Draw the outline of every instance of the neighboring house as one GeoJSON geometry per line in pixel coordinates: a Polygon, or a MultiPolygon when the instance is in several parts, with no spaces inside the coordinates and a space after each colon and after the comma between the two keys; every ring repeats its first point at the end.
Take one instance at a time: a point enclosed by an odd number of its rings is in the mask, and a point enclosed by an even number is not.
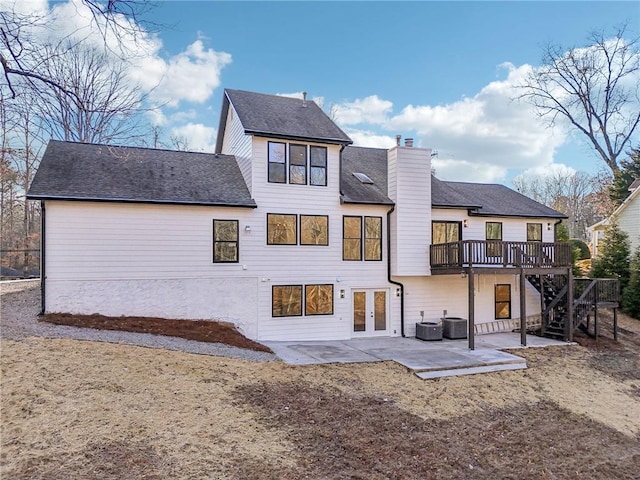
{"type": "Polygon", "coordinates": [[[232,90],[225,90],[215,154],[197,153],[50,141],[27,198],[42,201],[43,312],[94,313],[192,319],[219,319],[235,323],[247,337],[259,340],[323,340],[370,336],[414,336],[417,320],[437,321],[446,309],[449,316],[469,318],[474,332],[515,326],[524,306],[527,316],[540,315],[544,303],[537,290],[547,274],[570,276],[570,248],[554,242],[554,227],[564,216],[504,186],[440,181],[431,175],[431,150],[413,147],[410,140],[389,150],[351,146],[352,141],[311,101],[232,90]]]}
{"type": "Polygon", "coordinates": [[[587,228],[591,234],[591,240],[593,256],[597,256],[600,242],[604,237],[604,233],[607,226],[614,222],[618,224],[619,228],[628,235],[632,253],[640,246],[640,179],[636,179],[629,187],[630,194],[620,206],[607,218],[587,228]]]}

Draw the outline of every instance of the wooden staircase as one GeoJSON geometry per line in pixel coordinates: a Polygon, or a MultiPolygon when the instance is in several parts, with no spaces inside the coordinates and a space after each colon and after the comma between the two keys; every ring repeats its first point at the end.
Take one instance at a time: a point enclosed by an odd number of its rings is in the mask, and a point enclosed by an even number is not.
{"type": "Polygon", "coordinates": [[[569,275],[526,275],[528,282],[541,294],[541,327],[532,333],[547,337],[572,341],[572,332],[577,328],[592,336],[597,335],[597,325],[594,321],[593,333],[590,328],[590,315],[599,307],[617,308],[619,303],[619,281],[615,279],[595,279],[585,278],[573,279],[573,298],[569,300],[569,275]],[[567,324],[569,317],[569,301],[571,301],[573,313],[571,320],[571,326],[567,324]]]}

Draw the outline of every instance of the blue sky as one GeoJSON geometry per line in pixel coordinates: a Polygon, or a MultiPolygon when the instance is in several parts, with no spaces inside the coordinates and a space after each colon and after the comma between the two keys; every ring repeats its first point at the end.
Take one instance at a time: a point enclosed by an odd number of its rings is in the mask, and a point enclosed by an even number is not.
{"type": "MultiPolygon", "coordinates": [[[[153,21],[171,27],[160,32],[164,55],[176,55],[194,40],[201,39],[206,47],[231,54],[231,62],[220,71],[220,86],[203,105],[180,105],[201,112],[191,121],[217,127],[222,88],[235,88],[268,93],[290,93],[307,91],[310,97],[321,97],[325,109],[374,96],[393,105],[386,112],[387,117],[401,114],[405,106],[453,107],[466,99],[472,99],[492,82],[507,80],[510,71],[505,66],[540,65],[543,45],[553,43],[568,47],[585,45],[589,31],[600,29],[611,32],[622,23],[628,23],[629,39],[640,32],[640,3],[635,2],[182,2],[162,2],[152,13],[153,21]]],[[[361,122],[341,125],[358,143],[385,146],[383,137],[391,140],[396,133],[414,137],[421,146],[436,148],[440,154],[435,166],[440,175],[452,179],[496,181],[508,183],[516,175],[529,168],[548,169],[551,162],[580,170],[595,171],[601,164],[580,138],[564,137],[538,149],[539,159],[534,159],[536,152],[510,162],[507,158],[509,148],[521,149],[520,143],[495,146],[499,160],[491,162],[491,139],[471,138],[469,148],[456,148],[465,138],[441,140],[444,127],[433,132],[412,128],[411,122],[367,121],[365,105],[361,122]],[[473,169],[472,145],[479,149],[480,165],[473,169]]],[[[514,117],[518,130],[531,128],[525,119],[514,117]]],[[[537,127],[538,136],[563,136],[537,127]]]]}
{"type": "MultiPolygon", "coordinates": [[[[627,23],[627,39],[640,36],[640,1],[536,2],[265,2],[161,1],[143,17],[158,26],[156,34],[148,36],[150,54],[133,72],[139,81],[149,87],[160,82],[151,94],[159,105],[152,119],[167,135],[183,136],[194,150],[210,150],[215,140],[223,88],[234,88],[274,94],[296,94],[304,90],[334,116],[337,122],[360,146],[391,146],[396,134],[415,138],[418,145],[438,150],[435,166],[439,176],[446,179],[510,183],[513,177],[526,171],[547,172],[563,166],[594,173],[602,164],[579,137],[542,126],[529,107],[512,102],[513,86],[528,69],[541,65],[542,47],[550,42],[564,47],[587,46],[588,33],[594,29],[612,33],[621,23],[627,23]]],[[[63,19],[66,2],[55,2],[63,19]]]]}

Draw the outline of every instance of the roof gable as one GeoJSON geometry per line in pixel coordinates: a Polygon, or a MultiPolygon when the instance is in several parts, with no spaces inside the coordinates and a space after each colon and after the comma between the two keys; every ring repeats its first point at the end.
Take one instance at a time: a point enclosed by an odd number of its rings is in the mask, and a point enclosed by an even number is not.
{"type": "Polygon", "coordinates": [[[233,156],[143,148],[114,146],[55,141],[50,141],[28,193],[30,199],[53,199],[115,201],[145,203],[189,204],[255,207],[255,203],[251,196],[233,156]]]}
{"type": "Polygon", "coordinates": [[[216,146],[216,151],[221,152],[229,107],[231,106],[237,114],[246,134],[296,140],[318,141],[322,143],[345,144],[351,144],[352,140],[328,117],[316,103],[312,101],[274,95],[263,94],[238,90],[225,89],[216,146]]]}

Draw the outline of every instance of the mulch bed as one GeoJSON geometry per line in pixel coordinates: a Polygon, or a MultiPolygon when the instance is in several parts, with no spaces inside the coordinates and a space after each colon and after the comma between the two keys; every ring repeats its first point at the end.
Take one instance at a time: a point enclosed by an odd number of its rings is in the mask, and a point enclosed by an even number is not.
{"type": "Polygon", "coordinates": [[[87,315],[79,315],[63,313],[53,313],[42,315],[39,319],[53,324],[107,330],[112,330],[161,335],[184,338],[190,340],[213,343],[221,343],[241,348],[273,353],[268,347],[245,337],[230,323],[202,320],[180,320],[151,317],[111,317],[97,314],[87,315]]]}

